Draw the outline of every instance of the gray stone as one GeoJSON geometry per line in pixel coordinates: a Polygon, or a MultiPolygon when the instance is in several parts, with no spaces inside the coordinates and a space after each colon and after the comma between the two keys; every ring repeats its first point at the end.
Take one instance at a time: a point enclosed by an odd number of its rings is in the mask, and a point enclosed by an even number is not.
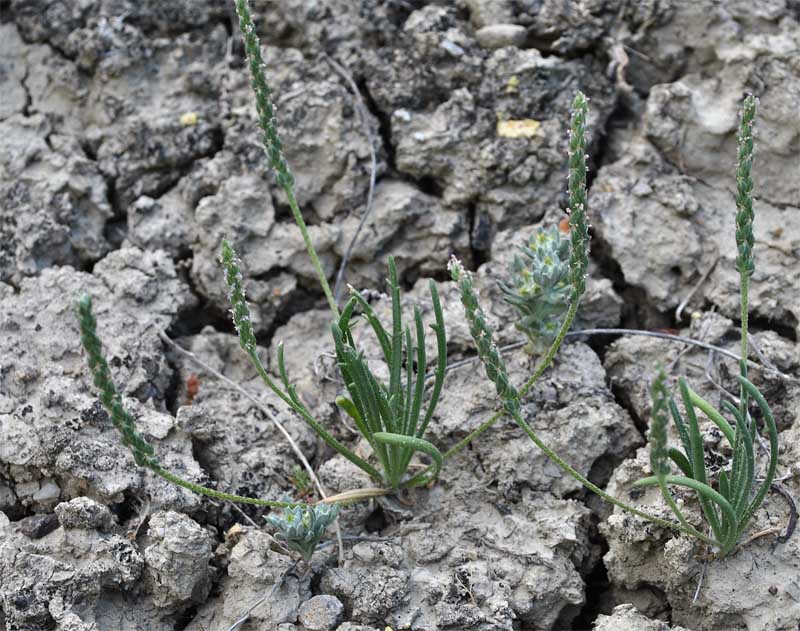
{"type": "Polygon", "coordinates": [[[527,29],[523,26],[512,24],[493,24],[478,29],[475,33],[475,37],[481,47],[488,49],[495,49],[509,46],[520,47],[525,43],[527,33],[527,29]]]}
{"type": "Polygon", "coordinates": [[[109,530],[114,525],[114,518],[107,507],[87,497],[78,497],[68,502],[64,502],[55,507],[55,513],[61,526],[65,528],[97,529],[103,531],[109,530]]]}
{"type": "Polygon", "coordinates": [[[338,598],[328,595],[319,595],[313,597],[301,605],[298,612],[298,619],[306,631],[332,631],[337,628],[342,618],[344,611],[344,606],[338,598]]]}
{"type": "Polygon", "coordinates": [[[599,615],[595,624],[594,631],[690,631],[682,626],[672,626],[664,622],[656,620],[651,620],[639,613],[633,605],[629,604],[616,606],[611,616],[603,615],[599,615]]]}
{"type": "Polygon", "coordinates": [[[150,517],[147,538],[144,548],[145,570],[145,581],[157,607],[164,609],[179,609],[191,604],[199,604],[205,602],[211,586],[209,562],[212,555],[212,541],[207,532],[191,519],[181,514],[171,511],[156,513],[150,517]]]}

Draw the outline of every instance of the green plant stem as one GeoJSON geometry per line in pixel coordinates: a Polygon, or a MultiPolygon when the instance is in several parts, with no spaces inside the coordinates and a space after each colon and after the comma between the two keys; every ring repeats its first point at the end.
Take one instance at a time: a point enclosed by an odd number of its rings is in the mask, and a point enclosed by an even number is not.
{"type": "Polygon", "coordinates": [[[221,492],[206,487],[186,480],[168,471],[155,462],[152,462],[147,465],[155,474],[176,485],[199,494],[220,500],[276,508],[290,508],[304,505],[299,503],[292,503],[259,499],[221,492]]]}
{"type": "Polygon", "coordinates": [[[673,498],[664,480],[660,480],[659,485],[663,498],[675,515],[683,527],[686,532],[710,545],[714,547],[722,548],[721,544],[715,540],[707,537],[689,524],[682,512],[673,498]]]}
{"type": "Polygon", "coordinates": [[[340,315],[337,304],[321,265],[319,258],[311,240],[307,227],[301,213],[292,188],[285,185],[284,189],[295,221],[302,235],[307,251],[317,275],[322,289],[334,318],[337,321],[340,315]]]}
{"type": "Polygon", "coordinates": [[[251,362],[264,383],[271,390],[306,422],[327,444],[369,475],[374,480],[379,482],[383,479],[378,471],[371,465],[342,444],[330,434],[309,414],[305,408],[299,405],[288,395],[281,390],[269,375],[258,357],[257,350],[247,350],[251,362]]]}
{"type": "Polygon", "coordinates": [[[339,316],[339,311],[299,208],[294,191],[294,179],[283,152],[283,147],[278,134],[275,110],[272,100],[272,93],[264,72],[265,65],[261,51],[261,46],[255,27],[248,0],[235,0],[235,6],[251,76],[251,83],[256,99],[256,108],[258,116],[258,124],[262,132],[261,139],[270,165],[275,171],[277,181],[286,194],[294,219],[300,230],[307,250],[330,308],[336,320],[339,316]]]}
{"type": "MultiPolygon", "coordinates": [[[[742,272],[740,276],[741,319],[741,373],[743,377],[747,378],[747,360],[749,352],[748,345],[749,309],[749,285],[750,275],[746,272],[742,272]]],[[[740,386],[740,413],[743,419],[747,420],[748,404],[748,393],[744,386],[740,386]]]]}
{"type": "Polygon", "coordinates": [[[707,537],[690,526],[688,527],[651,515],[621,501],[607,493],[590,481],[571,466],[541,440],[517,411],[512,417],[528,436],[544,453],[547,457],[586,488],[610,503],[626,511],[666,528],[683,532],[699,539],[712,546],[719,547],[719,542],[707,537]]]}

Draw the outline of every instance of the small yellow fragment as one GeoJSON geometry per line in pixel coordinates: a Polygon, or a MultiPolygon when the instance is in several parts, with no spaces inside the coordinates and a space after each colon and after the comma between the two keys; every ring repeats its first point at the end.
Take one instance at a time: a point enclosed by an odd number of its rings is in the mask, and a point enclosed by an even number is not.
{"type": "Polygon", "coordinates": [[[502,120],[497,122],[497,136],[504,138],[531,138],[535,136],[541,124],[539,121],[532,119],[523,119],[519,120],[502,120]]]}
{"type": "Polygon", "coordinates": [[[519,80],[517,75],[512,75],[509,79],[506,86],[505,91],[506,94],[514,94],[518,93],[519,89],[519,80]]]}
{"type": "Polygon", "coordinates": [[[180,116],[180,124],[186,127],[196,125],[198,121],[198,116],[196,112],[187,112],[180,116]]]}
{"type": "Polygon", "coordinates": [[[225,539],[228,540],[239,535],[243,533],[244,531],[241,525],[236,522],[225,534],[225,539]]]}

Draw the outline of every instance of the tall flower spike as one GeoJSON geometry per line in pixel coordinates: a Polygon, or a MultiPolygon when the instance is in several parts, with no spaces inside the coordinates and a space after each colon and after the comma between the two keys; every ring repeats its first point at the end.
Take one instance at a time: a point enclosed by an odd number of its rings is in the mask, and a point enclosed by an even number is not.
{"type": "Polygon", "coordinates": [[[227,241],[223,239],[221,250],[221,262],[224,269],[226,282],[229,288],[229,299],[233,321],[238,334],[240,345],[249,355],[256,350],[256,341],[243,287],[239,261],[234,250],[227,241]]]}
{"type": "Polygon", "coordinates": [[[573,102],[569,135],[569,180],[568,191],[570,218],[570,236],[572,244],[570,263],[572,286],[571,302],[577,301],[585,291],[589,257],[589,239],[587,213],[586,171],[586,146],[585,131],[588,108],[586,96],[580,90],[576,95],[573,102]]]}
{"type": "Polygon", "coordinates": [[[736,240],[738,251],[736,262],[737,270],[743,274],[752,275],[754,271],[754,257],[753,253],[754,239],[753,227],[754,215],[752,195],[753,183],[751,176],[754,146],[754,133],[753,126],[758,100],[750,94],[744,101],[743,108],[740,114],[740,126],[738,140],[737,168],[736,177],[737,182],[736,205],[737,209],[736,220],[736,240]]]}
{"type": "Polygon", "coordinates": [[[141,466],[151,467],[155,464],[153,448],[136,429],[134,418],[125,408],[112,380],[108,365],[102,351],[102,343],[96,332],[97,323],[92,311],[92,302],[89,294],[84,294],[79,299],[76,306],[83,346],[87,354],[88,363],[94,379],[94,384],[100,391],[100,398],[111,418],[112,423],[122,436],[122,441],[131,451],[137,464],[141,466]]]}
{"type": "Polygon", "coordinates": [[[506,410],[513,415],[518,413],[520,409],[518,392],[509,379],[506,367],[494,342],[492,329],[488,324],[484,313],[478,302],[471,275],[456,257],[452,257],[447,265],[453,280],[457,282],[460,290],[462,304],[465,310],[465,314],[470,326],[470,332],[476,345],[479,356],[484,366],[488,378],[493,382],[506,410]]]}
{"type": "Polygon", "coordinates": [[[665,384],[666,376],[663,368],[659,367],[656,377],[653,382],[650,390],[652,403],[650,435],[650,464],[654,475],[661,479],[670,474],[669,457],[667,444],[668,406],[669,395],[665,384]]]}
{"type": "Polygon", "coordinates": [[[251,75],[251,84],[256,96],[256,107],[258,115],[258,124],[262,131],[262,141],[270,164],[275,169],[278,182],[283,188],[289,188],[293,186],[293,176],[283,154],[282,144],[279,138],[276,124],[275,111],[272,101],[272,92],[267,82],[264,72],[264,63],[261,52],[261,48],[247,0],[236,0],[235,5],[243,38],[245,49],[251,75]]]}

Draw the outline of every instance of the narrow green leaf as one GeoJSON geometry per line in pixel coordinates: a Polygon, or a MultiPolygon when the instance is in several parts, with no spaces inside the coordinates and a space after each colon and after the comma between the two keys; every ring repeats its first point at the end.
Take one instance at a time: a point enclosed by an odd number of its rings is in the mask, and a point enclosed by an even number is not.
{"type": "Polygon", "coordinates": [[[721,430],[731,446],[735,443],[735,433],[733,429],[726,419],[708,402],[701,397],[695,392],[689,388],[688,390],[692,403],[698,408],[721,430]]]}
{"type": "Polygon", "coordinates": [[[410,330],[407,326],[405,330],[406,350],[405,354],[406,366],[406,379],[404,387],[405,395],[405,399],[402,414],[402,421],[400,427],[400,433],[408,436],[411,419],[413,392],[413,348],[410,330]]]}
{"type": "MultiPolygon", "coordinates": [[[[389,397],[395,404],[392,412],[395,416],[399,410],[399,403],[401,399],[401,374],[402,352],[402,318],[399,286],[396,267],[393,257],[389,256],[388,260],[389,268],[389,286],[391,295],[392,311],[392,342],[390,362],[389,397]]],[[[388,431],[395,432],[396,428],[387,426],[388,431]]]]}
{"type": "MultiPolygon", "coordinates": [[[[417,430],[416,437],[421,438],[424,434],[432,417],[439,400],[445,378],[447,362],[446,334],[442,309],[435,283],[431,279],[429,286],[435,318],[435,323],[432,327],[436,334],[437,344],[437,362],[433,386],[426,413],[422,423],[417,430]]],[[[420,378],[424,378],[424,368],[420,366],[420,378]]]]}
{"type": "MultiPolygon", "coordinates": [[[[703,497],[719,506],[725,518],[736,524],[736,516],[732,506],[728,500],[708,485],[700,482],[697,480],[683,476],[668,475],[665,479],[666,483],[691,489],[696,491],[699,497],[703,497]]],[[[659,481],[655,476],[651,476],[634,482],[634,486],[642,487],[651,486],[659,486],[659,481]]]]}
{"type": "Polygon", "coordinates": [[[426,339],[424,327],[419,309],[415,307],[414,314],[416,333],[416,344],[417,358],[413,400],[410,415],[410,423],[405,434],[411,436],[416,435],[424,394],[426,366],[427,362],[425,344],[426,339]]]}
{"type": "Polygon", "coordinates": [[[371,306],[361,294],[354,290],[352,296],[358,303],[364,316],[372,328],[381,347],[385,362],[389,366],[391,362],[392,350],[392,346],[389,334],[380,322],[371,306]]]}
{"type": "Polygon", "coordinates": [[[692,453],[691,443],[688,431],[683,421],[674,398],[671,396],[668,403],[670,412],[677,429],[684,451],[687,456],[692,453]]]}
{"type": "Polygon", "coordinates": [[[675,448],[669,448],[668,453],[670,458],[680,469],[687,477],[693,477],[691,464],[682,452],[679,451],[675,448]]]}
{"type": "MultiPolygon", "coordinates": [[[[679,389],[686,413],[688,427],[687,432],[691,450],[688,454],[692,467],[692,478],[703,484],[707,484],[708,481],[705,464],[704,446],[691,394],[692,392],[684,378],[680,377],[678,382],[679,389]]],[[[703,495],[697,495],[703,513],[718,539],[724,538],[724,528],[714,508],[703,495]]]]}
{"type": "Polygon", "coordinates": [[[777,428],[770,407],[756,386],[746,379],[740,376],[739,380],[741,385],[746,389],[750,397],[755,400],[764,418],[770,442],[770,459],[764,481],[757,492],[755,497],[741,517],[738,526],[738,533],[743,532],[754,512],[761,506],[774,478],[778,462],[778,439],[777,428]]]}
{"type": "Polygon", "coordinates": [[[727,475],[724,470],[720,472],[719,483],[720,493],[727,499],[731,502],[731,490],[729,480],[727,475]]]}

